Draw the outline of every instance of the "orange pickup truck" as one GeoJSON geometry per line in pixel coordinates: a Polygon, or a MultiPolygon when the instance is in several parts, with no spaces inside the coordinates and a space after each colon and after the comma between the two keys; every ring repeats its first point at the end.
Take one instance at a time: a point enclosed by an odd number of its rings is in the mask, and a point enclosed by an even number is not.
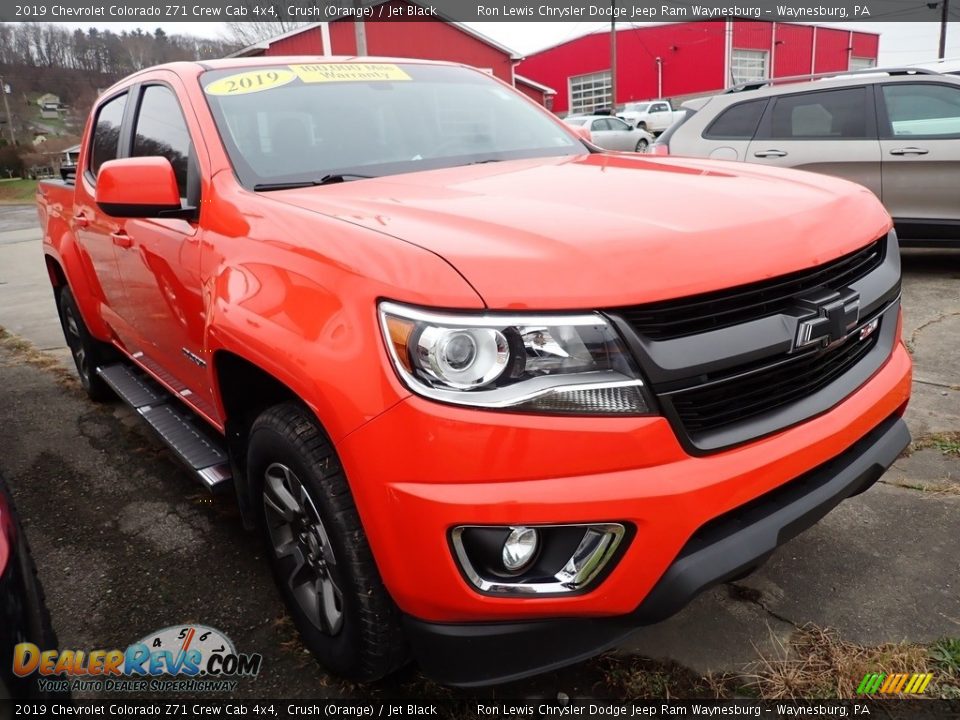
{"type": "Polygon", "coordinates": [[[330,671],[363,681],[382,677],[412,658],[442,683],[466,685],[500,682],[571,663],[618,643],[635,628],[667,618],[705,588],[750,573],[780,545],[877,479],[910,441],[902,416],[910,393],[911,361],[901,341],[899,252],[888,214],[869,191],[843,180],[757,166],[602,152],[543,109],[481,71],[453,64],[365,58],[275,57],[166,65],[132,75],[105,92],[91,112],[74,178],[39,185],[45,258],[67,340],[84,386],[95,401],[117,396],[135,408],[209,489],[233,488],[246,525],[260,530],[279,587],[306,645],[330,671]]]}

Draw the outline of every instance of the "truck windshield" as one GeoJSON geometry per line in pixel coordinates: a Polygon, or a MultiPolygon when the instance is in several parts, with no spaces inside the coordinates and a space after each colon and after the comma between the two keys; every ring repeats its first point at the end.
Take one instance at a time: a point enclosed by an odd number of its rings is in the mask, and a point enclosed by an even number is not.
{"type": "Polygon", "coordinates": [[[625,106],[625,111],[636,112],[645,112],[649,107],[650,103],[627,103],[625,106]]]}
{"type": "Polygon", "coordinates": [[[201,76],[201,84],[240,183],[249,188],[266,189],[348,180],[510,159],[583,154],[587,148],[561,126],[514,92],[479,71],[454,66],[380,63],[320,63],[208,71],[201,76]]]}

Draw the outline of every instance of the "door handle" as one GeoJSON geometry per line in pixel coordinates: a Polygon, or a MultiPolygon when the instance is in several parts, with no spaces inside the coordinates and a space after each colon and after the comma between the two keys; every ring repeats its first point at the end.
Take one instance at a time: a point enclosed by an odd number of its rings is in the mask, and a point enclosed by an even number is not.
{"type": "Polygon", "coordinates": [[[81,213],[82,214],[75,214],[73,217],[75,227],[80,228],[85,228],[89,226],[90,222],[89,218],[85,215],[81,213]]]}
{"type": "Polygon", "coordinates": [[[785,151],[774,149],[763,151],[758,151],[754,153],[754,157],[765,158],[771,157],[780,158],[785,157],[789,154],[785,151]]]}
{"type": "Polygon", "coordinates": [[[923,155],[928,154],[928,150],[924,148],[914,147],[902,147],[889,150],[891,155],[923,155]]]}
{"type": "Polygon", "coordinates": [[[132,247],[133,241],[132,237],[123,230],[114,232],[110,234],[114,245],[121,248],[128,248],[132,247]]]}

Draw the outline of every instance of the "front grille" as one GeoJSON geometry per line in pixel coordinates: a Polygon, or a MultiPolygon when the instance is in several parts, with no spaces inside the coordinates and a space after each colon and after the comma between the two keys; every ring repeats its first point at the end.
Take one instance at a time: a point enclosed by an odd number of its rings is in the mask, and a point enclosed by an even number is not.
{"type": "Polygon", "coordinates": [[[878,267],[884,260],[886,237],[864,248],[822,265],[764,281],[689,297],[632,307],[611,309],[611,313],[621,316],[639,334],[653,340],[666,340],[728,327],[784,312],[793,306],[797,295],[814,288],[841,289],[862,278],[878,267]]]}
{"type": "Polygon", "coordinates": [[[875,345],[880,334],[879,329],[863,341],[858,341],[855,334],[843,345],[789,358],[755,371],[719,380],[708,385],[675,392],[669,396],[677,418],[689,435],[712,431],[785,406],[819,391],[841,376],[864,358],[875,345]]]}

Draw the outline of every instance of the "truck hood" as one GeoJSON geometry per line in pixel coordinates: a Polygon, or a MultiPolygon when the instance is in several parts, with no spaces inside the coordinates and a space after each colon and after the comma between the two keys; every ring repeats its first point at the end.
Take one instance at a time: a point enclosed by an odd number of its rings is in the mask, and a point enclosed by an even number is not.
{"type": "Polygon", "coordinates": [[[684,296],[757,281],[827,262],[887,233],[891,219],[873,194],[861,186],[821,175],[716,161],[609,154],[584,156],[511,161],[413,173],[319,187],[271,192],[269,197],[386,234],[431,251],[448,261],[478,292],[488,307],[503,309],[561,309],[617,306],[684,296]]]}

